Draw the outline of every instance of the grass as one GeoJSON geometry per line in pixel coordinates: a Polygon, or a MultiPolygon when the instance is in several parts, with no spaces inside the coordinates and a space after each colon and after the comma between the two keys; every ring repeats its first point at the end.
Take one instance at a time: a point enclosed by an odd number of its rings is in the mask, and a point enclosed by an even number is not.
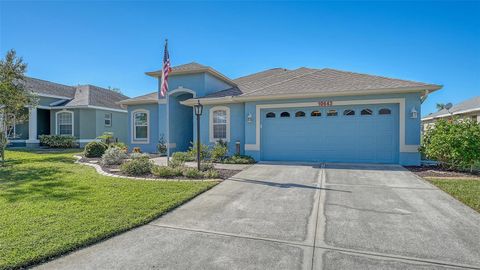
{"type": "Polygon", "coordinates": [[[8,161],[5,167],[0,167],[0,269],[16,268],[30,265],[92,243],[148,222],[215,185],[215,182],[168,182],[131,180],[101,176],[90,167],[74,164],[73,152],[64,151],[59,153],[39,153],[24,151],[6,151],[8,161]]]}
{"type": "Polygon", "coordinates": [[[438,178],[427,178],[427,180],[449,194],[468,206],[472,208],[478,212],[480,212],[480,179],[460,179],[438,178]]]}

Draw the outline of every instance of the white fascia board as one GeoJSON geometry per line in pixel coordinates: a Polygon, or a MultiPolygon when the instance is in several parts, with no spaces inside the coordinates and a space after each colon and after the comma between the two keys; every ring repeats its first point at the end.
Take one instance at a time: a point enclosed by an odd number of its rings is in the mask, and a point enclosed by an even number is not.
{"type": "Polygon", "coordinates": [[[125,113],[129,112],[127,110],[123,110],[110,108],[98,106],[94,106],[89,105],[85,106],[66,106],[52,107],[49,109],[97,109],[109,111],[120,112],[125,113]]]}
{"type": "MultiPolygon", "coordinates": [[[[423,86],[425,87],[403,88],[397,88],[393,89],[389,88],[381,89],[365,90],[345,91],[325,93],[315,93],[293,94],[276,95],[260,96],[230,96],[218,98],[200,98],[201,103],[205,105],[221,104],[228,103],[239,103],[253,101],[275,100],[290,99],[320,98],[326,97],[345,96],[358,96],[363,95],[386,94],[402,94],[409,93],[422,92],[428,89],[430,93],[441,88],[441,86],[423,86]]],[[[193,106],[197,103],[197,99],[190,99],[182,102],[183,105],[193,106]]]]}
{"type": "Polygon", "coordinates": [[[53,95],[40,93],[35,92],[34,91],[35,95],[42,97],[56,98],[66,100],[72,100],[72,98],[64,96],[53,95]]]}

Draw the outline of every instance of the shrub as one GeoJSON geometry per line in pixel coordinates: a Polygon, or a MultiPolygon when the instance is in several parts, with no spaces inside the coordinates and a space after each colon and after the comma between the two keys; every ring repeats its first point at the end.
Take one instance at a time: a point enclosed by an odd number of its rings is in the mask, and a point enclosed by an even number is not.
{"type": "Polygon", "coordinates": [[[53,148],[71,148],[76,147],[76,139],[74,136],[56,135],[40,135],[40,143],[43,145],[53,148]]]}
{"type": "MultiPolygon", "coordinates": [[[[203,160],[210,158],[211,154],[210,150],[208,145],[200,144],[200,159],[203,160]]],[[[193,159],[194,160],[196,160],[197,154],[197,144],[195,143],[193,144],[192,142],[192,144],[190,147],[188,152],[189,154],[193,159]]]]}
{"type": "Polygon", "coordinates": [[[132,152],[130,155],[130,158],[133,159],[147,158],[147,159],[149,158],[149,154],[145,153],[132,152]]]}
{"type": "Polygon", "coordinates": [[[162,134],[159,139],[157,146],[157,150],[160,155],[166,155],[167,153],[167,147],[165,138],[163,134],[162,134]]]}
{"type": "Polygon", "coordinates": [[[195,159],[191,154],[190,152],[174,152],[172,156],[172,161],[176,161],[184,163],[185,162],[194,161],[195,159]]]}
{"type": "Polygon", "coordinates": [[[224,142],[220,140],[214,146],[211,151],[211,159],[214,161],[218,162],[224,159],[227,154],[228,150],[226,142],[224,142]]]}
{"type": "Polygon", "coordinates": [[[171,178],[171,177],[182,176],[182,168],[178,167],[161,166],[155,165],[154,165],[151,170],[152,174],[158,177],[171,178]]]}
{"type": "Polygon", "coordinates": [[[472,169],[475,163],[480,161],[480,124],[468,119],[458,120],[460,119],[452,119],[450,120],[438,120],[435,124],[425,131],[422,141],[420,151],[425,154],[427,158],[433,159],[440,162],[445,166],[457,169],[472,169]]]}
{"type": "Polygon", "coordinates": [[[234,155],[230,157],[229,157],[224,160],[223,159],[223,163],[230,164],[251,164],[255,163],[255,161],[251,156],[241,155],[234,155]]]}
{"type": "Polygon", "coordinates": [[[100,157],[104,154],[108,147],[105,143],[101,142],[94,141],[89,143],[88,143],[85,147],[84,153],[86,157],[100,157]]]}
{"type": "Polygon", "coordinates": [[[97,139],[99,139],[104,143],[108,145],[113,144],[115,140],[113,136],[113,132],[104,132],[102,135],[97,137],[97,139]]]}
{"type": "Polygon", "coordinates": [[[214,165],[212,163],[208,162],[202,162],[200,165],[201,172],[202,171],[206,171],[214,169],[214,165]]]}
{"type": "Polygon", "coordinates": [[[185,168],[183,171],[183,175],[188,178],[203,178],[203,175],[201,171],[199,171],[195,168],[185,168]]]}
{"type": "Polygon", "coordinates": [[[121,164],[123,160],[127,158],[127,155],[123,149],[115,147],[109,147],[102,156],[102,158],[101,163],[105,165],[117,165],[121,164]]]}
{"type": "Polygon", "coordinates": [[[204,171],[204,175],[206,178],[210,178],[215,179],[220,177],[219,172],[216,170],[212,169],[210,170],[209,170],[205,172],[204,171]]]}
{"type": "Polygon", "coordinates": [[[125,152],[129,151],[128,150],[128,148],[126,144],[122,142],[115,142],[117,143],[113,143],[108,146],[111,147],[119,148],[125,152]]]}
{"type": "Polygon", "coordinates": [[[153,164],[148,158],[144,157],[144,158],[133,159],[122,164],[120,167],[121,172],[127,175],[134,176],[138,176],[145,175],[150,173],[153,166],[153,164]]]}

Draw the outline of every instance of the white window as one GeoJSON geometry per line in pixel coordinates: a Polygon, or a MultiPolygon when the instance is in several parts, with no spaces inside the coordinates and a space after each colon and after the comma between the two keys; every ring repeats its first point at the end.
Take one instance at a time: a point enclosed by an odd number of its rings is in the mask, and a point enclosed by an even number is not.
{"type": "Polygon", "coordinates": [[[230,140],[230,108],[222,106],[217,106],[219,107],[214,107],[210,109],[210,142],[214,142],[219,140],[228,141],[230,140]]]}
{"type": "Polygon", "coordinates": [[[134,111],[132,115],[133,123],[132,125],[133,129],[133,139],[136,141],[144,141],[148,142],[149,136],[149,115],[148,111],[140,110],[142,111],[134,111]]]}
{"type": "Polygon", "coordinates": [[[73,136],[74,132],[73,127],[73,114],[75,114],[71,111],[60,111],[56,113],[56,133],[59,135],[68,135],[73,136]]]}
{"type": "Polygon", "coordinates": [[[110,113],[105,113],[104,116],[104,126],[109,127],[113,126],[112,125],[112,114],[110,113]]]}

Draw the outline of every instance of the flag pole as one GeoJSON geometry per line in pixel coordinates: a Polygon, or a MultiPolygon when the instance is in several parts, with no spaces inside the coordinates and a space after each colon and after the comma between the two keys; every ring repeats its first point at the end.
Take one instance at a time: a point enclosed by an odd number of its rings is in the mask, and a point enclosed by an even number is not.
{"type": "MultiPolygon", "coordinates": [[[[170,151],[170,135],[169,126],[170,128],[169,119],[169,94],[168,89],[165,93],[166,97],[166,125],[167,143],[167,166],[169,165],[170,151]]],[[[167,49],[168,39],[165,39],[165,50],[167,49]]],[[[164,65],[162,65],[162,75],[163,79],[165,79],[164,76],[165,76],[163,71],[164,65]]]]}

